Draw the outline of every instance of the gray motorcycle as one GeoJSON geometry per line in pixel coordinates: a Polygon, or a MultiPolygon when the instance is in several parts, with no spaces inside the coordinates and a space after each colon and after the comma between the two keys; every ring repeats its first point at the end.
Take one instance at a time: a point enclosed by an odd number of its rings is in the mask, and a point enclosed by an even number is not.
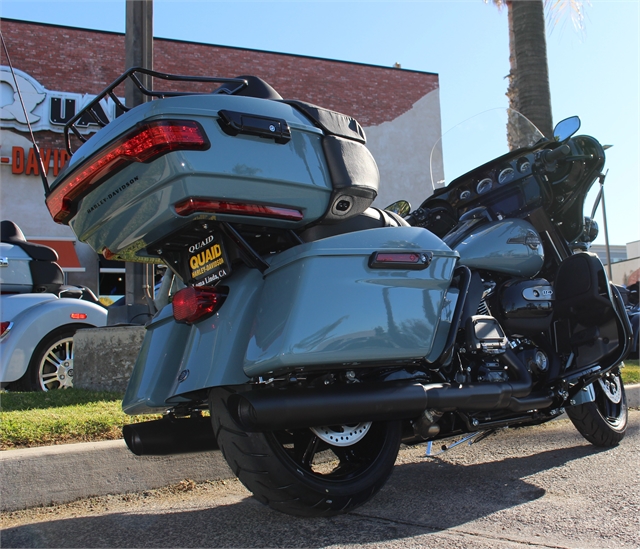
{"type": "MultiPolygon", "coordinates": [[[[499,428],[543,424],[565,411],[585,438],[597,446],[615,446],[627,428],[627,405],[619,369],[630,348],[630,327],[618,289],[609,282],[598,256],[578,250],[595,237],[592,221],[582,216],[586,194],[601,175],[605,158],[602,146],[590,136],[576,136],[580,121],[575,117],[559,123],[554,140],[546,139],[525,119],[513,111],[502,124],[500,143],[510,139],[496,155],[485,148],[494,138],[488,133],[475,134],[471,147],[454,149],[462,160],[448,175],[449,185],[436,184],[433,193],[414,211],[403,201],[384,211],[371,206],[379,185],[378,171],[360,125],[352,118],[305,102],[285,100],[265,82],[253,77],[198,80],[215,91],[198,94],[147,90],[136,75],[144,71],[166,82],[193,83],[195,79],[134,69],[124,74],[68,123],[68,142],[83,141],[49,191],[45,201],[55,221],[69,225],[79,238],[108,259],[165,264],[181,286],[151,320],[123,402],[127,414],[164,413],[163,419],[125,428],[125,440],[136,454],[188,452],[218,446],[233,471],[258,500],[281,512],[302,516],[326,516],[351,511],[373,497],[390,476],[400,445],[479,439],[499,428]],[[118,101],[117,88],[129,77],[154,100],[129,110],[118,101]],[[96,114],[100,100],[115,100],[125,113],[109,123],[96,114]],[[88,113],[105,126],[88,140],[76,123],[88,113]]],[[[443,141],[432,154],[436,166],[453,151],[443,141]]]]}

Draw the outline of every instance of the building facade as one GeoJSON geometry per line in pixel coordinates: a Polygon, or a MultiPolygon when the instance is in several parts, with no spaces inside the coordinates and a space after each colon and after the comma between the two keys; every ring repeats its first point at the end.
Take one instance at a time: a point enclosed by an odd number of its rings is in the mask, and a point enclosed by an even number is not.
{"type": "MultiPolygon", "coordinates": [[[[254,75],[263,78],[285,98],[301,100],[353,116],[365,129],[368,146],[377,162],[381,178],[380,191],[374,205],[382,207],[403,198],[418,206],[431,192],[429,154],[441,136],[438,74],[270,52],[154,38],[154,70],[174,74],[227,77],[254,75]]],[[[41,151],[48,179],[52,181],[68,159],[63,136],[64,124],[83,106],[125,71],[125,35],[121,34],[4,19],[3,33],[25,103],[28,118],[41,151]]],[[[21,227],[28,240],[48,244],[57,249],[68,283],[85,285],[104,295],[121,289],[123,265],[107,263],[87,246],[78,242],[69,227],[53,223],[44,204],[44,189],[38,165],[30,143],[25,116],[19,103],[16,87],[3,52],[0,70],[0,218],[13,220],[21,227]]],[[[83,121],[87,130],[98,129],[93,120],[83,121]]],[[[114,112],[104,112],[107,118],[114,117],[114,112]]]]}

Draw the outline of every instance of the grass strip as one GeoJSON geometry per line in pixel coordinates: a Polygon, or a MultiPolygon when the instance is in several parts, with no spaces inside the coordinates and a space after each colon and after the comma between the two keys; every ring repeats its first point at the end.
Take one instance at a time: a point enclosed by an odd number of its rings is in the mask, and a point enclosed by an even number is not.
{"type": "Polygon", "coordinates": [[[3,392],[0,396],[1,411],[0,450],[60,444],[118,439],[122,437],[122,425],[154,419],[160,416],[128,416],[121,411],[122,394],[105,392],[97,392],[78,389],[68,389],[42,393],[3,392]]]}
{"type": "MultiPolygon", "coordinates": [[[[121,429],[126,424],[146,421],[160,417],[156,415],[130,416],[123,413],[121,409],[122,393],[100,392],[73,388],[47,392],[0,392],[0,403],[1,409],[0,450],[41,446],[79,442],[89,442],[118,439],[122,437],[121,429]]],[[[638,360],[627,360],[622,371],[623,382],[627,385],[640,383],[640,366],[638,360]]]]}
{"type": "Polygon", "coordinates": [[[621,371],[622,379],[625,385],[629,385],[636,384],[640,383],[640,365],[639,360],[624,360],[625,367],[621,371]]]}

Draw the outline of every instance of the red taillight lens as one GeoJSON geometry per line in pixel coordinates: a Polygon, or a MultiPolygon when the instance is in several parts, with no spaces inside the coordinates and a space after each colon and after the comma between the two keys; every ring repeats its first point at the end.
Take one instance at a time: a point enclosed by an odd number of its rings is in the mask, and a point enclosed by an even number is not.
{"type": "Polygon", "coordinates": [[[71,313],[70,316],[71,319],[85,319],[87,318],[87,314],[83,313],[71,313]]]}
{"type": "Polygon", "coordinates": [[[8,322],[6,321],[4,322],[0,322],[0,338],[1,338],[8,334],[8,333],[12,326],[12,322],[8,322]]]}
{"type": "Polygon", "coordinates": [[[300,221],[304,218],[301,211],[294,209],[280,207],[224,201],[222,200],[213,200],[202,198],[189,198],[177,203],[175,206],[176,213],[181,216],[188,216],[194,213],[209,213],[232,214],[272,218],[292,221],[300,221]]]}
{"type": "Polygon", "coordinates": [[[75,213],[76,202],[91,190],[92,186],[109,173],[114,173],[132,162],[147,162],[167,153],[177,150],[207,150],[210,144],[202,127],[194,121],[161,120],[144,124],[115,142],[75,170],[46,197],[46,204],[55,222],[65,224],[75,213]]]}
{"type": "Polygon", "coordinates": [[[222,305],[228,293],[222,288],[204,287],[189,287],[181,290],[176,293],[173,298],[173,316],[177,322],[194,323],[216,312],[222,305]]]}

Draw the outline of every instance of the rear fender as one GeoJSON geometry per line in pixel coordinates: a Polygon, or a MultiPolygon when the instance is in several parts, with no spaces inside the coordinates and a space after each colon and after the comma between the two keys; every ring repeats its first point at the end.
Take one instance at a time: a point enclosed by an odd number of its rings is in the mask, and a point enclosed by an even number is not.
{"type": "MultiPolygon", "coordinates": [[[[16,381],[22,377],[26,371],[33,352],[42,339],[52,331],[68,325],[84,327],[100,327],[106,325],[107,312],[105,308],[95,304],[77,299],[65,298],[58,298],[49,293],[52,299],[28,299],[29,294],[9,296],[17,302],[21,297],[25,297],[24,303],[32,305],[9,318],[12,323],[11,328],[0,341],[0,382],[5,383],[16,381]],[[86,318],[72,318],[72,313],[86,315],[86,318]]],[[[3,307],[7,301],[3,299],[3,307]]],[[[16,304],[12,302],[12,308],[16,304]]]]}
{"type": "Polygon", "coordinates": [[[242,384],[249,381],[242,367],[257,304],[263,285],[262,275],[258,270],[241,267],[224,283],[229,289],[228,296],[219,311],[209,318],[192,325],[177,323],[173,317],[172,304],[165,306],[149,325],[123,401],[123,411],[130,415],[160,413],[178,404],[191,401],[190,393],[217,386],[242,384]]]}

